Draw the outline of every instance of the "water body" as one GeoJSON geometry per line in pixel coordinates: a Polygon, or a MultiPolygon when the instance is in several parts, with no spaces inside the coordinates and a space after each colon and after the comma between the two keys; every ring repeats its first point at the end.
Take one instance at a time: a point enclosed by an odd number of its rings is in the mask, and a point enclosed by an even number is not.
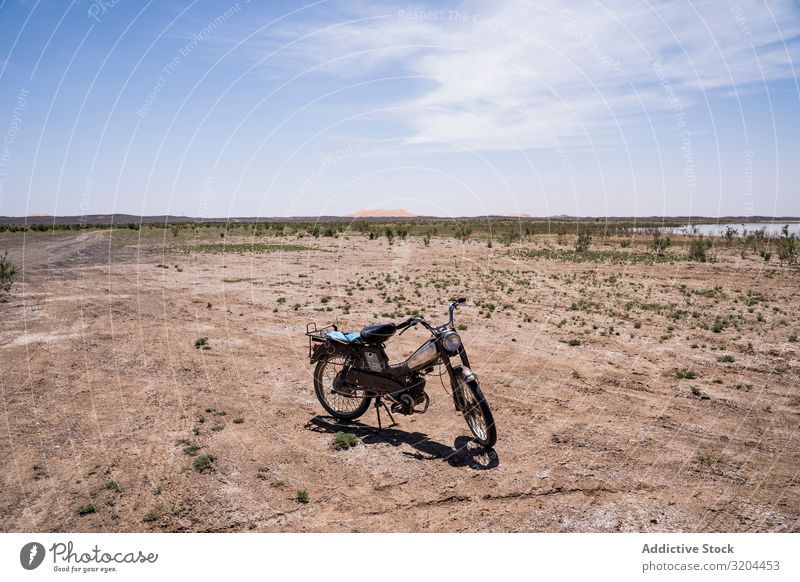
{"type": "MultiPolygon", "coordinates": [[[[730,228],[736,231],[736,236],[742,236],[746,233],[751,233],[757,230],[765,229],[765,234],[770,237],[776,237],[780,236],[784,225],[788,224],[789,228],[789,232],[800,235],[800,223],[774,222],[776,223],[716,223],[685,225],[678,227],[666,227],[659,229],[666,234],[685,235],[723,236],[728,228],[730,228]]],[[[636,230],[647,231],[651,229],[649,229],[642,228],[636,230]]]]}

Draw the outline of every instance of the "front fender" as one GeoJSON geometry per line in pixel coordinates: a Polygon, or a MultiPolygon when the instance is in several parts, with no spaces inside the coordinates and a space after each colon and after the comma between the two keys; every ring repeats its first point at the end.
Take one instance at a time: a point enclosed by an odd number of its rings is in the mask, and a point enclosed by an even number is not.
{"type": "Polygon", "coordinates": [[[466,382],[478,382],[478,377],[476,373],[466,366],[462,365],[463,366],[457,366],[453,368],[454,376],[457,378],[462,378],[466,382]]]}
{"type": "Polygon", "coordinates": [[[462,400],[462,396],[458,388],[458,381],[461,380],[465,383],[469,383],[473,382],[478,383],[478,376],[471,369],[464,365],[452,367],[453,381],[453,391],[452,393],[455,407],[457,411],[462,411],[464,407],[462,400]]]}

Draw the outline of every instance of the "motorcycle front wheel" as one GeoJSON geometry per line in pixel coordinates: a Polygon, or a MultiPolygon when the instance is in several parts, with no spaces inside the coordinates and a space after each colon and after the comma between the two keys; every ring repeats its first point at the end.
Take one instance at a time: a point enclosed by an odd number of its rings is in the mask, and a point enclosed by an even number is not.
{"type": "Polygon", "coordinates": [[[477,381],[465,378],[462,374],[457,374],[457,389],[459,393],[460,406],[465,419],[477,442],[486,448],[490,448],[495,445],[497,438],[496,428],[492,413],[477,381]]]}
{"type": "Polygon", "coordinates": [[[316,396],[323,407],[329,414],[337,419],[349,421],[357,419],[368,410],[371,398],[364,395],[363,390],[354,390],[341,386],[337,386],[337,378],[346,365],[346,358],[340,354],[332,354],[322,358],[317,364],[314,374],[314,385],[316,396]]]}

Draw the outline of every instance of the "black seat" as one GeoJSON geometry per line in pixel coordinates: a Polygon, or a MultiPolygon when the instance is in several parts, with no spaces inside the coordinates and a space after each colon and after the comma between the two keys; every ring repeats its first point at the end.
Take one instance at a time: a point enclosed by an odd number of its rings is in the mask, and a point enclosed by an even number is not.
{"type": "Polygon", "coordinates": [[[360,339],[366,343],[371,344],[383,343],[391,337],[396,332],[397,328],[396,324],[392,323],[382,324],[367,326],[362,329],[360,333],[360,339]]]}

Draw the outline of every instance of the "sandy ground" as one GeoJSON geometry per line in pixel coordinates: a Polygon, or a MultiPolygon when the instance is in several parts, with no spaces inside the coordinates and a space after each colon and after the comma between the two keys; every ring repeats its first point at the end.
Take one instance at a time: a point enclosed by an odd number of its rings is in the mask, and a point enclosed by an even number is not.
{"type": "MultiPolygon", "coordinates": [[[[1,531],[800,531],[800,359],[791,335],[800,335],[800,272],[723,249],[714,263],[616,264],[519,257],[514,251],[556,242],[542,237],[509,247],[451,240],[369,241],[364,237],[258,241],[308,245],[312,250],[263,254],[164,254],[154,250],[160,240],[122,231],[111,240],[108,233],[0,235],[0,246],[24,271],[7,302],[0,303],[0,449],[1,531]],[[373,409],[355,425],[343,428],[326,416],[314,396],[304,331],[307,320],[355,329],[372,322],[403,319],[407,310],[418,309],[432,320],[444,320],[448,298],[465,294],[471,303],[457,312],[463,338],[497,421],[499,438],[495,451],[485,452],[470,441],[468,428],[436,376],[428,379],[431,408],[425,415],[397,417],[398,425],[378,433],[373,409]],[[343,452],[331,448],[332,435],[341,429],[358,435],[358,445],[343,452]],[[216,456],[210,470],[197,471],[192,464],[204,452],[216,456]],[[199,337],[208,337],[209,350],[194,348],[199,337]],[[308,504],[296,500],[302,489],[308,492],[308,504]],[[679,378],[685,368],[696,377],[679,378]]],[[[426,337],[417,329],[390,343],[389,354],[398,359],[426,337]]],[[[606,250],[622,251],[615,241],[606,250]]]]}

